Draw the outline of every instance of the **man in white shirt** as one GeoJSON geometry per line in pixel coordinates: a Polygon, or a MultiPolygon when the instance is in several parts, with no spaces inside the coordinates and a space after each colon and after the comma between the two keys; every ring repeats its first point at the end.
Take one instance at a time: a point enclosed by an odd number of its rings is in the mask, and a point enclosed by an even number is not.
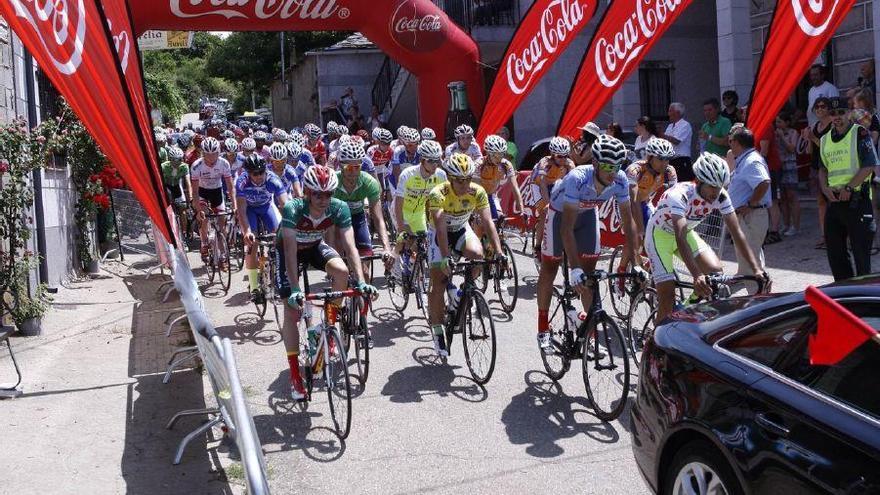
{"type": "Polygon", "coordinates": [[[819,64],[815,64],[810,68],[809,75],[811,86],[808,93],[808,105],[806,113],[809,126],[812,128],[819,119],[812,110],[816,100],[820,97],[832,98],[839,96],[839,90],[832,84],[826,80],[826,70],[824,66],[819,64]]]}
{"type": "Polygon", "coordinates": [[[669,162],[675,169],[679,181],[689,181],[694,179],[691,163],[691,148],[693,131],[690,123],[683,119],[685,111],[685,106],[679,102],[674,102],[669,105],[668,114],[670,120],[663,137],[673,144],[675,151],[675,155],[669,162]]]}

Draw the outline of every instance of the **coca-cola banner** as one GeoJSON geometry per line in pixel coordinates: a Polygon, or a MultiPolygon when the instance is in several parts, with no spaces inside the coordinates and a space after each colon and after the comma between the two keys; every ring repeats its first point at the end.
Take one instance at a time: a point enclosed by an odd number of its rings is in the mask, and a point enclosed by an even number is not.
{"type": "Polygon", "coordinates": [[[150,135],[145,136],[125,80],[123,63],[131,64],[135,54],[130,43],[133,39],[127,17],[115,9],[110,9],[117,17],[112,22],[112,31],[104,19],[104,10],[97,0],[81,0],[62,2],[34,2],[30,0],[6,0],[0,3],[0,14],[8,23],[54,85],[67,100],[101,148],[132,189],[162,233],[170,241],[170,223],[164,213],[166,204],[163,195],[158,193],[161,187],[156,154],[150,135]],[[121,57],[117,56],[114,44],[120,48],[121,57]]]}
{"type": "Polygon", "coordinates": [[[691,0],[616,0],[610,3],[582,61],[578,73],[570,91],[564,112],[559,122],[557,135],[579,135],[578,129],[597,115],[622,83],[683,11],[691,4],[691,0]]]}
{"type": "Polygon", "coordinates": [[[778,112],[848,13],[855,2],[851,0],[778,0],[753,88],[747,115],[748,126],[759,136],[768,131],[778,112]]]}
{"type": "Polygon", "coordinates": [[[486,109],[478,127],[477,141],[481,142],[489,135],[495,133],[510,117],[593,16],[597,8],[598,0],[536,0],[523,18],[509,44],[495,80],[486,105],[486,109]]]}

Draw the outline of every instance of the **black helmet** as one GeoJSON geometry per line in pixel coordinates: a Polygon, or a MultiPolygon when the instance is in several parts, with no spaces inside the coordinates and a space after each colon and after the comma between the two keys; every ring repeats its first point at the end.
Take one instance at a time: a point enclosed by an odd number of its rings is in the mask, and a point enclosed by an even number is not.
{"type": "Polygon", "coordinates": [[[256,154],[250,154],[246,159],[243,165],[244,169],[249,173],[261,174],[265,172],[267,167],[265,162],[263,158],[256,154]]]}

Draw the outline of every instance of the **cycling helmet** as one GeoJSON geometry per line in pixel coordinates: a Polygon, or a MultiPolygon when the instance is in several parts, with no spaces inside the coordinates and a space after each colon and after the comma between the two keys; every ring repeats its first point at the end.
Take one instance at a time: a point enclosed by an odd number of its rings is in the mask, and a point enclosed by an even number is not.
{"type": "Polygon", "coordinates": [[[484,150],[487,154],[490,153],[507,153],[507,141],[500,136],[496,135],[490,135],[485,139],[484,144],[484,150]]]}
{"type": "Polygon", "coordinates": [[[385,144],[390,144],[393,139],[392,133],[388,130],[383,128],[376,128],[373,132],[374,138],[378,141],[385,144]]]}
{"type": "Polygon", "coordinates": [[[441,160],[443,153],[443,148],[439,143],[433,140],[425,140],[420,143],[417,151],[421,158],[429,160],[441,160]]]}
{"type": "Polygon", "coordinates": [[[271,145],[274,141],[273,135],[270,133],[266,132],[265,134],[266,136],[265,140],[267,145],[271,145]]]}
{"type": "Polygon", "coordinates": [[[304,128],[305,133],[312,139],[317,139],[321,137],[321,129],[316,125],[312,123],[308,123],[304,128]]]}
{"type": "Polygon", "coordinates": [[[673,145],[665,139],[654,137],[649,139],[645,147],[645,153],[648,155],[657,157],[663,160],[671,159],[675,154],[673,145]]]}
{"type": "Polygon", "coordinates": [[[361,146],[362,147],[366,144],[362,136],[358,135],[352,135],[354,136],[350,136],[351,141],[361,146]]]}
{"type": "Polygon", "coordinates": [[[306,146],[306,139],[304,135],[298,132],[295,132],[290,134],[290,138],[291,142],[295,143],[302,147],[306,146]]]}
{"type": "Polygon", "coordinates": [[[259,141],[264,141],[268,138],[267,137],[266,133],[263,131],[256,131],[253,136],[254,140],[259,141]]]}
{"type": "Polygon", "coordinates": [[[261,156],[257,154],[252,154],[245,159],[243,166],[245,170],[249,173],[254,174],[260,174],[265,172],[267,167],[265,160],[261,156]]]}
{"type": "Polygon", "coordinates": [[[258,126],[258,131],[267,132],[268,130],[268,126],[264,124],[262,124],[258,126]]]}
{"type": "Polygon", "coordinates": [[[298,160],[302,152],[302,147],[298,142],[291,141],[286,144],[288,152],[288,155],[291,159],[298,160]]]}
{"type": "Polygon", "coordinates": [[[187,129],[182,133],[191,139],[196,133],[191,129],[187,129]]]}
{"type": "Polygon", "coordinates": [[[360,162],[366,157],[363,145],[353,139],[349,139],[340,145],[338,156],[340,162],[360,162]]]}
{"type": "Polygon", "coordinates": [[[330,120],[326,125],[325,128],[327,133],[330,134],[337,133],[338,135],[339,131],[338,124],[334,121],[330,120]]]}
{"type": "Polygon", "coordinates": [[[154,134],[155,140],[158,144],[163,145],[167,142],[168,138],[164,131],[159,131],[154,134]]]}
{"type": "Polygon", "coordinates": [[[222,133],[222,137],[225,139],[235,138],[235,133],[231,130],[227,130],[222,133]]]}
{"type": "Polygon", "coordinates": [[[421,134],[421,139],[424,140],[436,140],[436,135],[435,131],[431,128],[430,127],[426,127],[422,129],[421,134]]]}
{"type": "Polygon", "coordinates": [[[476,168],[473,159],[468,155],[461,153],[454,153],[446,162],[445,167],[447,174],[456,178],[469,178],[473,176],[476,168]]]}
{"type": "Polygon", "coordinates": [[[549,151],[551,154],[562,155],[569,155],[571,150],[570,142],[566,139],[559,136],[557,136],[552,138],[549,144],[549,151]]]}
{"type": "Polygon", "coordinates": [[[614,165],[622,165],[626,159],[627,151],[623,142],[618,139],[604,133],[592,144],[591,149],[592,155],[594,159],[603,164],[614,165]]]}
{"type": "Polygon", "coordinates": [[[211,137],[207,137],[202,141],[201,146],[203,153],[220,153],[220,142],[215,138],[211,137]]]}
{"type": "Polygon", "coordinates": [[[239,152],[239,143],[233,138],[227,138],[223,143],[224,151],[230,153],[239,152]]]}
{"type": "Polygon", "coordinates": [[[283,142],[288,140],[288,136],[287,132],[281,129],[279,129],[275,131],[273,136],[275,141],[279,142],[283,142]]]}
{"type": "Polygon", "coordinates": [[[286,160],[288,155],[287,147],[281,142],[276,142],[271,145],[269,149],[270,157],[274,160],[286,160]]]}
{"type": "Polygon", "coordinates": [[[403,144],[409,144],[418,143],[420,140],[419,130],[407,127],[403,132],[400,138],[403,144]]]}
{"type": "Polygon", "coordinates": [[[454,133],[454,137],[457,139],[461,137],[469,136],[472,137],[474,133],[473,128],[468,125],[464,124],[455,128],[454,133]]]}
{"type": "Polygon", "coordinates": [[[338,187],[338,181],[336,173],[326,166],[320,165],[315,165],[308,168],[304,175],[303,180],[305,188],[313,191],[326,192],[332,192],[338,187]]]}
{"type": "Polygon", "coordinates": [[[718,156],[707,152],[703,152],[693,165],[693,171],[696,178],[701,182],[716,187],[725,187],[729,181],[730,173],[729,168],[725,160],[718,156]]]}
{"type": "Polygon", "coordinates": [[[251,137],[247,137],[242,140],[241,145],[241,149],[245,151],[254,151],[256,148],[256,144],[255,140],[251,137]]]}
{"type": "Polygon", "coordinates": [[[168,156],[169,160],[175,161],[179,161],[183,160],[184,156],[184,151],[180,148],[176,146],[172,146],[168,148],[168,156]]]}
{"type": "Polygon", "coordinates": [[[349,129],[344,125],[339,124],[341,125],[337,125],[336,130],[337,133],[341,136],[349,135],[349,129]]]}
{"type": "Polygon", "coordinates": [[[397,138],[400,139],[402,138],[403,134],[408,127],[406,125],[402,125],[397,128],[396,133],[397,138]]]}
{"type": "Polygon", "coordinates": [[[183,148],[188,148],[189,146],[192,142],[192,136],[184,133],[185,134],[181,134],[178,138],[178,144],[183,148]]]}

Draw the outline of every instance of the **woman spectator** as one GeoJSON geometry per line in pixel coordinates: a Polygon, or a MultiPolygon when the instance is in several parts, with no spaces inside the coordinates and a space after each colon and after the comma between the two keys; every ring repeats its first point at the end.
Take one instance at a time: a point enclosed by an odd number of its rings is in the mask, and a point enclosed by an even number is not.
{"type": "Polygon", "coordinates": [[[791,127],[792,121],[791,114],[782,112],[776,117],[775,142],[782,163],[780,205],[784,225],[788,228],[783,227],[783,236],[792,236],[796,234],[800,226],[800,210],[797,189],[798,184],[797,149],[798,133],[791,127]]]}
{"type": "MultiPolygon", "coordinates": [[[[812,127],[805,128],[802,134],[805,140],[809,142],[810,146],[811,160],[811,189],[815,188],[817,196],[817,201],[819,232],[824,232],[824,222],[827,205],[825,197],[818,186],[818,171],[820,166],[819,149],[819,145],[821,137],[831,130],[831,117],[829,112],[830,104],[830,100],[825,97],[818,97],[815,102],[812,109],[818,120],[812,127]]],[[[824,237],[820,237],[816,244],[816,249],[825,249],[825,242],[824,237]]]]}
{"type": "Polygon", "coordinates": [[[373,104],[370,117],[368,118],[367,125],[369,131],[371,132],[377,128],[382,128],[386,127],[387,122],[383,117],[378,106],[373,104]]]}
{"type": "Polygon", "coordinates": [[[644,149],[650,139],[657,136],[657,130],[656,125],[650,117],[646,116],[642,116],[637,121],[634,128],[637,135],[635,142],[634,148],[636,159],[645,159],[644,149]]]}
{"type": "Polygon", "coordinates": [[[614,122],[609,124],[606,130],[606,134],[607,134],[619,140],[623,140],[623,129],[619,123],[614,122]]]}

